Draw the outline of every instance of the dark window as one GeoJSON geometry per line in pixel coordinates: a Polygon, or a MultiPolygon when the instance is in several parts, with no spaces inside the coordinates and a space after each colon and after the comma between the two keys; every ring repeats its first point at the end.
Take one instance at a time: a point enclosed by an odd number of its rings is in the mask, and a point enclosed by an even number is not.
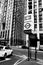
{"type": "Polygon", "coordinates": [[[32,13],[32,10],[31,10],[27,13],[30,14],[32,13]]]}
{"type": "Polygon", "coordinates": [[[43,7],[42,10],[43,12],[43,7]]]}
{"type": "Polygon", "coordinates": [[[34,19],[37,20],[37,16],[35,16],[34,19]]]}
{"type": "Polygon", "coordinates": [[[39,20],[39,22],[42,22],[42,20],[39,20]]]}
{"type": "Polygon", "coordinates": [[[35,8],[34,13],[37,13],[37,9],[36,10],[35,8]]]}
{"type": "Polygon", "coordinates": [[[34,23],[37,23],[37,20],[34,20],[34,23]]]}
{"type": "Polygon", "coordinates": [[[42,24],[39,24],[39,28],[42,28],[42,24]]]}
{"type": "Polygon", "coordinates": [[[0,2],[0,8],[1,6],[1,0],[0,2]]]}
{"type": "Polygon", "coordinates": [[[42,0],[39,0],[40,3],[42,0]]]}
{"type": "Polygon", "coordinates": [[[31,1],[33,0],[29,0],[27,1],[31,1]]]}
{"type": "Polygon", "coordinates": [[[37,24],[34,24],[34,28],[37,28],[37,24]]]}
{"type": "Polygon", "coordinates": [[[4,30],[3,32],[3,38],[4,36],[4,30]]]}
{"type": "Polygon", "coordinates": [[[39,20],[42,20],[42,17],[39,17],[39,20]]]}
{"type": "Polygon", "coordinates": [[[30,10],[31,8],[32,10],[32,2],[27,3],[30,5],[28,6],[30,10]]]}
{"type": "Polygon", "coordinates": [[[3,29],[4,31],[5,27],[5,23],[2,23],[3,29]]]}
{"type": "Polygon", "coordinates": [[[41,1],[39,4],[40,5],[42,5],[41,1]]]}
{"type": "Polygon", "coordinates": [[[2,36],[2,30],[1,32],[1,38],[2,36]]]}

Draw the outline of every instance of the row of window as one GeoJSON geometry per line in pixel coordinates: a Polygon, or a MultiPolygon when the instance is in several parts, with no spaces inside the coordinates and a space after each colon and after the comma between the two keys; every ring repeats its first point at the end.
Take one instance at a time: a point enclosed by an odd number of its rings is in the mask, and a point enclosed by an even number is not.
{"type": "Polygon", "coordinates": [[[3,18],[3,22],[7,21],[6,20],[7,8],[8,0],[5,0],[4,9],[3,18]]]}
{"type": "MultiPolygon", "coordinates": [[[[41,22],[39,25],[39,31],[42,31],[43,29],[43,24],[41,22]]],[[[37,24],[34,24],[34,30],[38,29],[37,28],[37,24]]]]}
{"type": "MultiPolygon", "coordinates": [[[[42,22],[42,8],[41,10],[42,6],[42,0],[41,1],[39,0],[39,22],[42,22]]],[[[39,26],[42,27],[42,26],[43,25],[39,26]]]]}
{"type": "Polygon", "coordinates": [[[28,14],[32,14],[32,0],[28,0],[28,10],[29,8],[28,13],[28,14]]]}
{"type": "MultiPolygon", "coordinates": [[[[34,23],[37,23],[37,1],[34,0],[34,23]]],[[[36,25],[35,26],[36,28],[36,25]]]]}
{"type": "Polygon", "coordinates": [[[0,38],[8,38],[9,36],[9,30],[5,30],[7,31],[1,31],[0,36],[0,38]]]}

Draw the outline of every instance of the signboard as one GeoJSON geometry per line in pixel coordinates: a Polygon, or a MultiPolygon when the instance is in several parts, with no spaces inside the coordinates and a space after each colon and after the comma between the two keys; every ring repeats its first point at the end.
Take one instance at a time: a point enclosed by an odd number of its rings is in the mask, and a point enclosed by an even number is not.
{"type": "Polygon", "coordinates": [[[31,29],[29,30],[24,30],[24,33],[29,34],[31,34],[31,29]]]}
{"type": "Polygon", "coordinates": [[[28,20],[29,22],[32,18],[32,14],[27,14],[29,15],[24,15],[24,22],[28,20]]]}
{"type": "Polygon", "coordinates": [[[24,23],[24,30],[27,30],[32,29],[32,25],[31,24],[33,23],[25,22],[24,23]]]}
{"type": "Polygon", "coordinates": [[[32,14],[27,14],[29,15],[24,15],[24,30],[29,30],[33,28],[33,23],[32,18],[32,14]]]}

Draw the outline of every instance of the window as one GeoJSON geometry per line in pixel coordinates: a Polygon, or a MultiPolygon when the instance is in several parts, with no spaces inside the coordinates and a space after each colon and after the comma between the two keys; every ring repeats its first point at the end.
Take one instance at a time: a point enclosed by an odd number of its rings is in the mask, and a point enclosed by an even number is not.
{"type": "Polygon", "coordinates": [[[27,1],[31,1],[33,0],[29,0],[27,1]]]}
{"type": "Polygon", "coordinates": [[[39,4],[40,5],[42,5],[41,1],[39,4]]]}
{"type": "Polygon", "coordinates": [[[37,2],[35,2],[34,5],[37,5],[37,2]]]}
{"type": "Polygon", "coordinates": [[[29,6],[28,4],[29,9],[32,9],[32,2],[28,2],[29,6]]]}
{"type": "Polygon", "coordinates": [[[34,24],[34,28],[37,28],[37,24],[34,24]]]}
{"type": "Polygon", "coordinates": [[[6,22],[2,23],[2,27],[4,31],[5,28],[5,23],[6,22]]]}
{"type": "Polygon", "coordinates": [[[42,16],[42,12],[38,12],[40,13],[38,14],[42,16]]]}
{"type": "Polygon", "coordinates": [[[42,24],[39,24],[39,28],[42,28],[42,24]]]}
{"type": "Polygon", "coordinates": [[[42,20],[39,20],[39,22],[42,22],[42,20]]]}
{"type": "Polygon", "coordinates": [[[39,17],[39,20],[42,20],[42,17],[39,17]]]}
{"type": "Polygon", "coordinates": [[[2,36],[2,30],[1,32],[1,38],[2,36]]]}
{"type": "Polygon", "coordinates": [[[7,7],[5,7],[5,11],[7,11],[7,7]]]}
{"type": "Polygon", "coordinates": [[[35,20],[37,20],[37,17],[34,17],[35,20]]]}
{"type": "Polygon", "coordinates": [[[35,9],[37,9],[37,6],[34,6],[35,9]]]}
{"type": "Polygon", "coordinates": [[[37,29],[37,24],[34,24],[34,31],[38,30],[37,29]]]}
{"type": "Polygon", "coordinates": [[[0,2],[0,8],[1,6],[1,0],[0,2]]]}
{"type": "Polygon", "coordinates": [[[42,0],[39,0],[40,3],[42,0]]]}
{"type": "Polygon", "coordinates": [[[37,23],[37,20],[34,20],[34,23],[37,23]]]}
{"type": "Polygon", "coordinates": [[[37,13],[37,9],[35,9],[34,12],[37,13]]]}
{"type": "Polygon", "coordinates": [[[31,10],[27,13],[30,14],[32,13],[32,10],[31,10]]]}
{"type": "Polygon", "coordinates": [[[42,24],[39,24],[39,31],[42,31],[42,24]]]}
{"type": "Polygon", "coordinates": [[[3,38],[4,36],[4,30],[3,32],[3,38]]]}
{"type": "Polygon", "coordinates": [[[32,12],[32,0],[29,0],[28,5],[29,10],[28,14],[31,14],[32,12]]]}

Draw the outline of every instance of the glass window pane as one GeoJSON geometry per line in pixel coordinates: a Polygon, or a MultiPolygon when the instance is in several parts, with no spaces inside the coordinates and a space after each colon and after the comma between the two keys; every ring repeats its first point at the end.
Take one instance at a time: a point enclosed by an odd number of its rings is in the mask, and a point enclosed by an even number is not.
{"type": "Polygon", "coordinates": [[[34,24],[34,28],[37,28],[37,24],[34,24]]]}
{"type": "Polygon", "coordinates": [[[42,24],[39,24],[39,28],[42,28],[42,24]]]}

